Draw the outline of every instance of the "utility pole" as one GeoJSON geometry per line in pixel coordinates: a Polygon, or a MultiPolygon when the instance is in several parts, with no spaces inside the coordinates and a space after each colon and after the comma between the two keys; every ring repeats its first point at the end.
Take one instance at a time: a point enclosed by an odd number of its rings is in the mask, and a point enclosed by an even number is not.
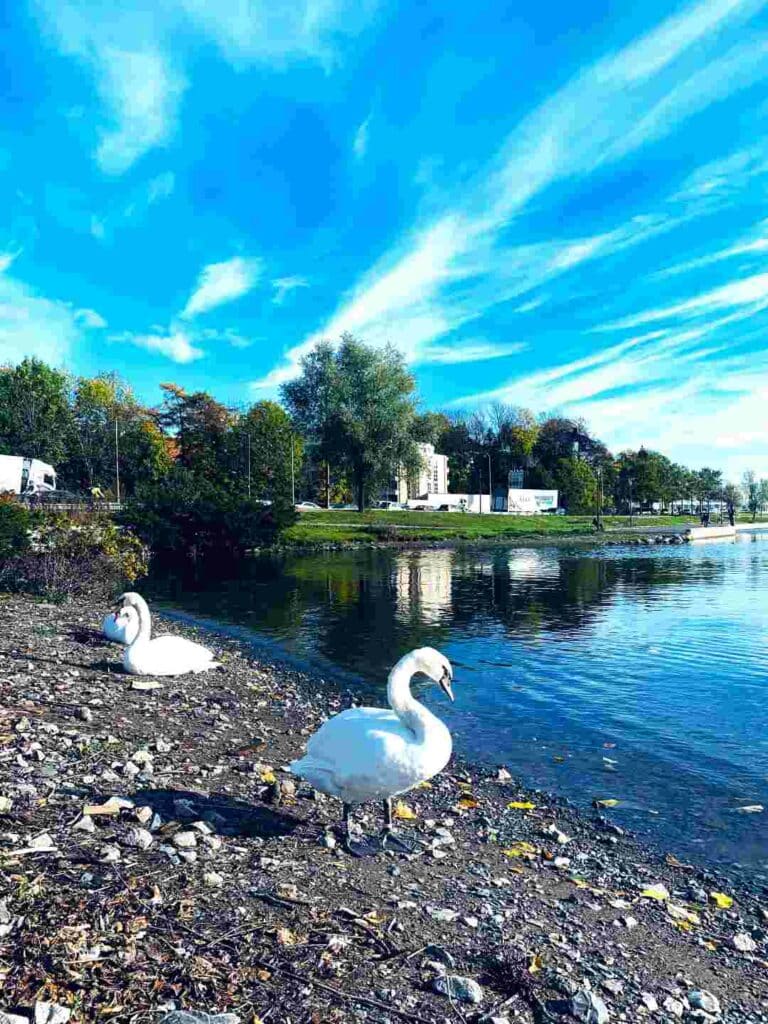
{"type": "Polygon", "coordinates": [[[116,495],[117,503],[120,504],[120,487],[119,464],[119,437],[118,420],[116,417],[115,422],[115,462],[116,484],[116,495]]]}
{"type": "Polygon", "coordinates": [[[492,510],[492,500],[491,463],[491,455],[490,450],[487,455],[488,461],[488,472],[489,494],[489,515],[492,510]]]}
{"type": "Polygon", "coordinates": [[[247,488],[248,498],[251,499],[251,436],[249,432],[247,435],[247,488]]]}
{"type": "Polygon", "coordinates": [[[633,498],[632,489],[633,481],[631,476],[628,477],[629,495],[629,524],[631,528],[633,524],[633,498]]]}
{"type": "Polygon", "coordinates": [[[597,496],[597,527],[598,531],[602,531],[602,494],[603,472],[602,466],[599,466],[597,472],[598,481],[597,496]]]}

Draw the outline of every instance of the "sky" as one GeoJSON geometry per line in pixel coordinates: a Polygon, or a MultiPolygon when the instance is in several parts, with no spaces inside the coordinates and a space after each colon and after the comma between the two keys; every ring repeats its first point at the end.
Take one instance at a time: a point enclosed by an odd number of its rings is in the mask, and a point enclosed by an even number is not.
{"type": "Polygon", "coordinates": [[[316,341],[350,331],[368,342],[398,346],[415,375],[424,408],[473,409],[496,401],[582,418],[615,451],[644,444],[692,467],[715,465],[735,480],[747,467],[768,475],[768,3],[749,0],[644,3],[423,0],[165,0],[26,0],[0,7],[4,41],[0,73],[0,364],[35,355],[80,375],[117,370],[149,404],[159,401],[158,384],[169,380],[236,405],[276,396],[316,341]]]}

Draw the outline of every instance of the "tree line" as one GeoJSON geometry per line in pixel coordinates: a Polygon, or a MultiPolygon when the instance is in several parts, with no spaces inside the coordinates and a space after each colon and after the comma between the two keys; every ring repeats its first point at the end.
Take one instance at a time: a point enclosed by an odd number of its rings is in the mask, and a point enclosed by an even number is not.
{"type": "Polygon", "coordinates": [[[690,469],[651,449],[626,450],[614,455],[583,421],[500,403],[472,412],[431,412],[420,409],[414,378],[394,347],[374,348],[346,333],[337,345],[321,342],[303,358],[299,376],[281,387],[281,404],[264,400],[237,409],[224,405],[206,392],[189,392],[173,382],[161,385],[161,402],[152,408],[138,401],[129,385],[113,374],[77,378],[33,358],[0,369],[0,452],[40,458],[56,467],[61,488],[85,493],[95,487],[113,497],[132,498],[154,488],[191,493],[196,487],[286,505],[305,498],[323,505],[351,500],[363,510],[398,473],[415,474],[420,464],[418,442],[428,442],[448,457],[452,493],[478,493],[506,486],[510,469],[523,470],[525,487],[558,489],[562,506],[574,514],[613,509],[620,513],[657,504],[664,510],[694,509],[716,499],[747,506],[754,516],[768,505],[768,482],[747,471],[740,486],[724,481],[720,469],[690,469]]]}

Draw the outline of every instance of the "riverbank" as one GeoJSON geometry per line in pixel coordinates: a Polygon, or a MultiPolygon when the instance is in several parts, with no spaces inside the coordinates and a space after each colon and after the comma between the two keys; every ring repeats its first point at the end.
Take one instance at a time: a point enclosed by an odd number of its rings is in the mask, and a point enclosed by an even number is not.
{"type": "MultiPolygon", "coordinates": [[[[339,817],[336,802],[317,799],[281,767],[302,751],[308,733],[347,702],[320,678],[258,659],[245,641],[182,626],[158,616],[158,630],[199,638],[215,650],[224,667],[208,675],[149,681],[122,674],[119,649],[102,640],[98,628],[104,609],[95,605],[56,607],[13,596],[0,600],[0,878],[0,1009],[30,1016],[36,1000],[71,1008],[73,1020],[158,1020],[152,1011],[173,1006],[235,1013],[242,1022],[450,1020],[569,1021],[592,1001],[593,1020],[707,1020],[691,992],[705,990],[718,1000],[728,1024],[768,1021],[768,938],[764,898],[669,856],[663,860],[645,851],[611,821],[609,807],[587,816],[540,793],[527,792],[502,770],[483,772],[455,760],[429,787],[408,794],[402,827],[424,847],[414,859],[387,856],[357,862],[333,844],[330,828],[339,817]],[[452,983],[453,999],[439,993],[445,973],[471,979],[480,987],[452,983]],[[461,993],[482,997],[480,1004],[461,1002],[461,993]]],[[[379,826],[375,813],[356,815],[369,831],[379,826]]]]}
{"type": "Polygon", "coordinates": [[[493,543],[509,544],[608,543],[624,543],[650,536],[681,536],[695,520],[685,516],[654,516],[634,517],[632,523],[627,516],[608,516],[603,518],[604,531],[596,531],[592,516],[561,516],[557,515],[515,516],[496,514],[480,514],[369,511],[365,513],[320,510],[302,512],[298,522],[280,533],[279,547],[306,550],[372,545],[441,547],[493,543]]]}

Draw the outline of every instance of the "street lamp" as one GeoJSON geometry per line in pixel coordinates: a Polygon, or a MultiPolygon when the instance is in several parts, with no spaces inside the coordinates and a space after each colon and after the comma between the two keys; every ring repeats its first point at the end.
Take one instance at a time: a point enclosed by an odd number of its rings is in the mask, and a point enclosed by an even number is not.
{"type": "Polygon", "coordinates": [[[630,474],[628,478],[629,498],[629,524],[631,528],[633,524],[633,492],[632,494],[633,480],[630,474]]]}

